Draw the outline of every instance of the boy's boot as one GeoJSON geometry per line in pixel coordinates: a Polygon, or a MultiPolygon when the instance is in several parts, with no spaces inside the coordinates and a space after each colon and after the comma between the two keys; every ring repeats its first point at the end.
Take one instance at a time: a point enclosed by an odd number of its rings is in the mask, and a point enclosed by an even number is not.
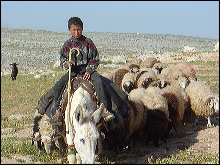
{"type": "Polygon", "coordinates": [[[109,121],[115,118],[115,116],[105,108],[103,113],[103,117],[105,121],[109,121]]]}
{"type": "Polygon", "coordinates": [[[51,117],[53,118],[49,119],[49,123],[53,125],[58,125],[58,126],[62,125],[62,119],[60,109],[57,109],[55,115],[51,117]]]}

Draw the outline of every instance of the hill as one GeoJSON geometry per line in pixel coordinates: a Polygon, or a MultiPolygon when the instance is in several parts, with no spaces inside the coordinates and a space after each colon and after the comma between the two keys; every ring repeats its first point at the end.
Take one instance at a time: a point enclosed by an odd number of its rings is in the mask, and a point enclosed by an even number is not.
{"type": "MultiPolygon", "coordinates": [[[[83,34],[93,40],[99,52],[101,60],[110,60],[114,63],[123,63],[129,58],[141,57],[142,59],[159,53],[160,58],[169,51],[169,56],[175,53],[182,52],[184,46],[194,47],[197,52],[202,52],[213,51],[214,47],[218,40],[214,39],[203,38],[186,36],[166,34],[156,34],[122,33],[98,32],[84,32],[83,34]]],[[[19,63],[20,71],[34,70],[39,69],[47,69],[52,67],[57,60],[59,60],[59,53],[60,49],[65,41],[70,38],[70,33],[60,33],[40,30],[22,29],[5,28],[1,28],[1,70],[9,70],[9,64],[13,62],[19,63]]],[[[164,56],[165,59],[168,56],[164,56]]]]}

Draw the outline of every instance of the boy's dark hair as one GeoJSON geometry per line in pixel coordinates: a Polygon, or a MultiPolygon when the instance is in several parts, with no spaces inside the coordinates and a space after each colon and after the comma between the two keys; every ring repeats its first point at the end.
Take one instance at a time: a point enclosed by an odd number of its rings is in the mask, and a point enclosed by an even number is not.
{"type": "Polygon", "coordinates": [[[68,29],[70,29],[70,27],[72,24],[76,25],[80,25],[83,30],[83,23],[79,17],[71,17],[68,22],[68,29]]]}

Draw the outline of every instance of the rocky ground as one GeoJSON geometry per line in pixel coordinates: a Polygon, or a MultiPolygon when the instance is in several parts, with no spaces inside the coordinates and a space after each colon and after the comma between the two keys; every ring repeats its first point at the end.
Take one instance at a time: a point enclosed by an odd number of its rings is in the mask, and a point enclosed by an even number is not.
{"type": "MultiPolygon", "coordinates": [[[[214,123],[214,127],[208,128],[206,126],[207,120],[199,120],[199,126],[195,126],[191,123],[186,123],[181,125],[177,128],[177,132],[169,139],[167,143],[160,142],[160,147],[154,147],[151,141],[147,146],[142,142],[137,143],[137,145],[132,149],[132,153],[127,153],[121,153],[116,157],[124,157],[120,161],[110,160],[109,161],[110,164],[117,163],[140,164],[145,164],[149,158],[153,158],[162,157],[165,155],[170,155],[177,151],[183,150],[193,154],[201,154],[214,155],[219,154],[219,117],[212,118],[212,123],[214,123]],[[135,152],[139,152],[144,149],[148,154],[144,156],[135,157],[131,154],[135,152]]],[[[29,156],[25,156],[14,154],[11,159],[1,157],[1,164],[21,164],[16,159],[21,159],[25,160],[25,164],[33,164],[29,156]]],[[[194,59],[199,58],[206,61],[212,61],[219,60],[218,53],[201,53],[196,56],[195,54],[194,59]]],[[[32,125],[27,125],[24,129],[14,134],[13,136],[21,138],[22,137],[30,137],[32,133],[32,125]]],[[[174,58],[168,58],[163,60],[164,63],[176,62],[176,57],[174,58]]],[[[5,133],[10,131],[7,129],[2,129],[1,132],[5,134],[2,137],[8,137],[13,135],[5,133]]],[[[186,57],[182,56],[183,57],[178,57],[179,61],[187,61],[186,57]]],[[[196,65],[194,69],[206,66],[202,66],[196,65]]],[[[33,162],[36,164],[39,164],[43,162],[33,162]]],[[[191,162],[181,162],[186,164],[191,162]]],[[[210,67],[206,69],[214,69],[210,67]]],[[[98,160],[96,163],[99,164],[98,160]]]]}

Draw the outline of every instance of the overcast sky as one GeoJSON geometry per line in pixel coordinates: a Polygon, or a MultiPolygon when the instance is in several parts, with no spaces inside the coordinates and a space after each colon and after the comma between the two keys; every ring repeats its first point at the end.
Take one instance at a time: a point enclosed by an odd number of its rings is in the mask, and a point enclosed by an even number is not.
{"type": "Polygon", "coordinates": [[[60,32],[68,32],[67,23],[69,18],[73,16],[80,17],[84,23],[84,32],[106,32],[129,33],[138,33],[161,34],[169,34],[208,38],[219,39],[219,1],[1,1],[1,27],[6,27],[22,29],[30,29],[51,31],[60,32]]]}

